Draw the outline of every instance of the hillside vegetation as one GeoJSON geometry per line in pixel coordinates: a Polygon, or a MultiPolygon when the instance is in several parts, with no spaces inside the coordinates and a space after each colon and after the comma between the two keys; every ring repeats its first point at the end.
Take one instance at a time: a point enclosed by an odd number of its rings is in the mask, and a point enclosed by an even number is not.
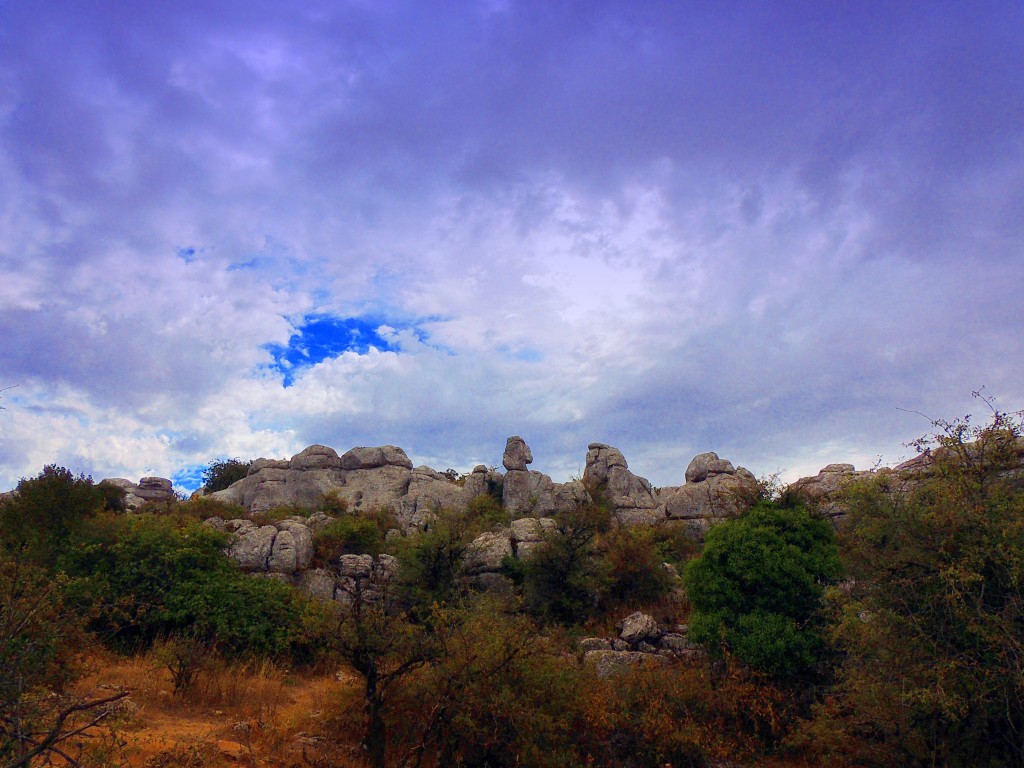
{"type": "Polygon", "coordinates": [[[254,524],[306,519],[314,533],[312,563],[331,586],[326,600],[279,573],[246,574],[227,553],[238,536],[224,521],[248,516],[244,509],[209,498],[152,503],[126,513],[121,489],[50,465],[0,501],[0,766],[73,765],[197,766],[233,763],[292,766],[630,766],[1024,766],[1024,444],[1019,417],[995,411],[987,425],[936,421],[937,433],[917,443],[923,459],[911,478],[890,471],[857,475],[819,509],[765,483],[700,540],[680,520],[623,526],[594,484],[579,502],[534,525],[535,536],[484,570],[480,565],[498,531],[517,524],[486,493],[462,510],[439,510],[414,529],[399,531],[390,509],[349,510],[343,500],[327,494],[315,508],[263,510],[254,524]]]}

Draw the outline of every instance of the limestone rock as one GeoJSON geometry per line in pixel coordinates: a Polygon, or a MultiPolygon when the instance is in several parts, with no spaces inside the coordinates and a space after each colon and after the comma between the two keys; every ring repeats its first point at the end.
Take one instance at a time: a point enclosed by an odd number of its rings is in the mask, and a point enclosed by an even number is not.
{"type": "Polygon", "coordinates": [[[262,458],[258,458],[251,463],[246,475],[251,475],[255,474],[261,470],[266,468],[281,469],[290,469],[290,460],[285,460],[262,458]]]}
{"type": "Polygon", "coordinates": [[[624,457],[618,449],[601,443],[591,443],[588,448],[583,480],[584,486],[589,489],[599,489],[612,508],[616,519],[625,524],[635,524],[639,522],[654,522],[659,516],[655,511],[659,506],[649,481],[630,472],[624,457]]]}
{"type": "Polygon", "coordinates": [[[516,558],[521,559],[529,558],[545,540],[546,536],[556,529],[557,525],[556,520],[549,518],[537,518],[527,517],[512,521],[510,529],[511,544],[516,558]]]}
{"type": "Polygon", "coordinates": [[[243,571],[258,572],[264,572],[268,570],[269,560],[278,531],[273,525],[267,525],[258,528],[254,527],[247,530],[238,537],[228,548],[228,555],[237,562],[243,571]]]}
{"type": "Polygon", "coordinates": [[[737,515],[745,509],[757,492],[757,482],[752,473],[742,467],[734,468],[731,462],[721,459],[713,451],[697,455],[689,464],[685,473],[687,482],[672,493],[663,497],[664,514],[667,519],[688,521],[693,536],[700,538],[713,521],[737,515]]]}
{"type": "Polygon", "coordinates": [[[716,452],[707,452],[698,455],[692,459],[685,472],[685,483],[695,483],[704,481],[710,476],[721,474],[731,474],[736,471],[730,461],[720,459],[716,452]]]}
{"type": "Polygon", "coordinates": [[[594,666],[596,676],[603,679],[628,670],[631,666],[644,664],[655,666],[666,666],[670,661],[661,655],[629,651],[599,650],[592,650],[585,653],[583,663],[594,666]]]}
{"type": "Polygon", "coordinates": [[[470,543],[466,554],[465,567],[467,574],[477,574],[485,572],[496,572],[500,569],[502,561],[505,557],[513,554],[509,529],[504,529],[497,532],[487,532],[480,535],[470,543]]]}
{"type": "Polygon", "coordinates": [[[330,601],[334,599],[336,586],[334,577],[327,571],[323,569],[312,569],[304,573],[300,580],[300,586],[306,593],[315,598],[325,601],[330,601]]]}
{"type": "Polygon", "coordinates": [[[482,495],[499,495],[503,485],[503,476],[500,472],[494,471],[483,465],[477,465],[465,479],[464,488],[465,498],[470,501],[482,495]]]}
{"type": "Polygon", "coordinates": [[[341,468],[348,470],[363,470],[374,469],[387,466],[393,466],[411,470],[414,466],[402,448],[391,445],[374,447],[359,447],[351,449],[341,457],[341,468]]]}
{"type": "Polygon", "coordinates": [[[505,474],[503,486],[502,507],[514,515],[546,515],[555,512],[554,484],[549,476],[540,472],[521,470],[511,470],[505,474]]]}
{"type": "Polygon", "coordinates": [[[657,624],[654,618],[641,612],[635,612],[621,621],[617,626],[620,639],[632,645],[651,639],[656,639],[659,634],[657,624]]]}
{"type": "Polygon", "coordinates": [[[156,502],[173,500],[177,498],[169,479],[157,477],[143,477],[137,484],[125,478],[108,478],[101,481],[125,490],[124,504],[127,511],[134,511],[148,501],[156,502]]]}
{"type": "Polygon", "coordinates": [[[596,651],[605,651],[612,650],[611,644],[607,639],[595,637],[585,637],[578,641],[578,646],[583,652],[596,651]]]}
{"type": "MultiPolygon", "coordinates": [[[[857,471],[852,463],[832,463],[823,468],[816,476],[801,478],[790,485],[787,490],[787,495],[820,512],[834,519],[842,518],[846,511],[841,502],[841,496],[844,489],[849,483],[873,475],[871,471],[857,471]]],[[[912,473],[925,465],[921,462],[910,469],[912,473]]]]}
{"type": "Polygon", "coordinates": [[[530,449],[521,436],[512,436],[507,439],[506,446],[503,457],[503,465],[507,471],[527,471],[527,465],[533,462],[533,456],[530,449]]]}
{"type": "Polygon", "coordinates": [[[291,458],[288,468],[294,470],[329,469],[341,469],[341,462],[336,451],[328,446],[320,445],[311,445],[291,458]]]}

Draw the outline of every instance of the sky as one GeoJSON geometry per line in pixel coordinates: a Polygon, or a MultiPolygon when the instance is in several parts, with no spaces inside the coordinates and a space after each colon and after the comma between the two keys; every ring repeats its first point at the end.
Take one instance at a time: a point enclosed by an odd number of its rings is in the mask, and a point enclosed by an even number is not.
{"type": "Polygon", "coordinates": [[[0,490],[54,463],[97,478],[171,476],[180,491],[193,490],[211,459],[290,456],[308,445],[401,445],[416,464],[467,471],[477,464],[499,465],[507,436],[523,435],[539,469],[559,481],[581,474],[589,442],[612,443],[656,486],[678,485],[692,456],[710,449],[758,474],[794,479],[837,461],[865,468],[914,455],[905,443],[931,430],[929,419],[986,413],[971,393],[983,387],[1000,410],[1024,409],[1024,5],[1019,2],[584,2],[325,0],[154,3],[3,0],[0,14],[0,490]]]}

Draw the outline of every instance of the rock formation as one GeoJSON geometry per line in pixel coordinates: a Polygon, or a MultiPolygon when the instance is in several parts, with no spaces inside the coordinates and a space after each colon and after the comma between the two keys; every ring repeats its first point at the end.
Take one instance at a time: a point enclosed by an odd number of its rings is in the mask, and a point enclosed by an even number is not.
{"type": "Polygon", "coordinates": [[[127,510],[134,511],[150,500],[155,502],[175,500],[177,496],[173,490],[171,480],[158,477],[143,477],[137,484],[123,478],[109,478],[101,481],[122,488],[125,492],[125,506],[127,510]]]}
{"type": "Polygon", "coordinates": [[[601,443],[591,443],[588,447],[583,483],[586,488],[600,494],[609,505],[615,518],[622,524],[651,523],[660,518],[657,509],[659,505],[649,481],[630,472],[624,456],[617,448],[601,443]]]}
{"type": "Polygon", "coordinates": [[[757,481],[753,474],[742,467],[734,468],[731,462],[721,459],[713,452],[699,454],[691,461],[685,472],[685,484],[665,495],[663,502],[664,518],[683,521],[695,536],[700,537],[714,521],[735,516],[748,507],[757,493],[757,481]]]}
{"type": "Polygon", "coordinates": [[[700,648],[686,640],[687,627],[682,625],[669,629],[661,628],[652,616],[637,611],[619,622],[616,627],[619,634],[614,638],[587,637],[580,640],[578,646],[583,653],[583,663],[593,666],[598,677],[605,678],[621,672],[636,664],[647,664],[664,665],[675,659],[695,659],[702,655],[700,648]]]}

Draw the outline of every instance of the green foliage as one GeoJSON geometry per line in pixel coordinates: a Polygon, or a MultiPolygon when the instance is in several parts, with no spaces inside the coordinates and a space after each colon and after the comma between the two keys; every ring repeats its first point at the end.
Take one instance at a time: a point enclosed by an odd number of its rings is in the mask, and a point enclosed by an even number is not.
{"type": "Polygon", "coordinates": [[[314,534],[315,561],[319,566],[323,567],[339,556],[345,554],[370,554],[376,556],[384,550],[388,521],[377,518],[353,514],[345,514],[329,523],[314,534]]]}
{"type": "Polygon", "coordinates": [[[397,553],[400,563],[399,581],[405,600],[422,617],[434,603],[443,603],[459,596],[463,590],[460,579],[468,546],[477,531],[473,526],[473,520],[468,513],[443,510],[428,524],[427,529],[402,539],[397,553]]]}
{"type": "Polygon", "coordinates": [[[225,489],[234,483],[246,477],[251,466],[252,461],[243,461],[238,458],[232,458],[223,460],[212,460],[204,471],[203,476],[204,483],[203,488],[206,493],[211,493],[225,489]]]}
{"type": "Polygon", "coordinates": [[[994,411],[990,423],[976,428],[966,420],[934,423],[940,432],[917,445],[931,448],[931,466],[906,489],[897,476],[887,475],[849,490],[849,525],[841,538],[852,579],[845,589],[831,592],[835,639],[847,659],[840,672],[839,696],[822,713],[826,726],[854,759],[882,765],[1008,766],[1024,764],[1024,544],[1024,489],[1020,484],[1021,428],[1020,418],[994,411]]]}
{"type": "Polygon", "coordinates": [[[62,563],[74,580],[68,591],[80,606],[92,606],[91,627],[119,648],[134,649],[147,647],[160,637],[187,635],[200,641],[213,643],[226,655],[253,653],[269,655],[286,654],[293,645],[302,641],[303,604],[293,589],[274,580],[246,577],[222,552],[227,536],[188,517],[140,517],[102,519],[70,547],[62,563]]]}
{"type": "Polygon", "coordinates": [[[470,514],[480,519],[486,527],[499,526],[508,526],[512,518],[510,513],[502,507],[501,500],[490,494],[481,494],[470,501],[469,510],[470,514]]]}
{"type": "Polygon", "coordinates": [[[62,543],[87,520],[103,509],[106,500],[113,495],[93,484],[90,478],[83,475],[75,477],[69,470],[49,464],[37,477],[21,480],[14,494],[0,502],[0,544],[12,552],[20,551],[33,562],[47,566],[52,565],[62,543]]]}
{"type": "Polygon", "coordinates": [[[580,504],[558,516],[556,529],[546,537],[545,541],[523,565],[522,573],[523,589],[527,607],[533,614],[546,620],[568,625],[578,623],[594,615],[608,586],[609,565],[597,556],[596,542],[598,535],[610,528],[610,514],[606,506],[598,503],[580,504]]]}
{"type": "Polygon", "coordinates": [[[824,586],[839,577],[840,565],[831,525],[801,508],[782,508],[764,501],[743,517],[721,523],[709,530],[703,552],[685,571],[684,582],[694,610],[688,631],[691,639],[706,646],[718,657],[727,651],[753,668],[781,676],[809,671],[816,665],[824,645],[819,613],[824,586]]]}

